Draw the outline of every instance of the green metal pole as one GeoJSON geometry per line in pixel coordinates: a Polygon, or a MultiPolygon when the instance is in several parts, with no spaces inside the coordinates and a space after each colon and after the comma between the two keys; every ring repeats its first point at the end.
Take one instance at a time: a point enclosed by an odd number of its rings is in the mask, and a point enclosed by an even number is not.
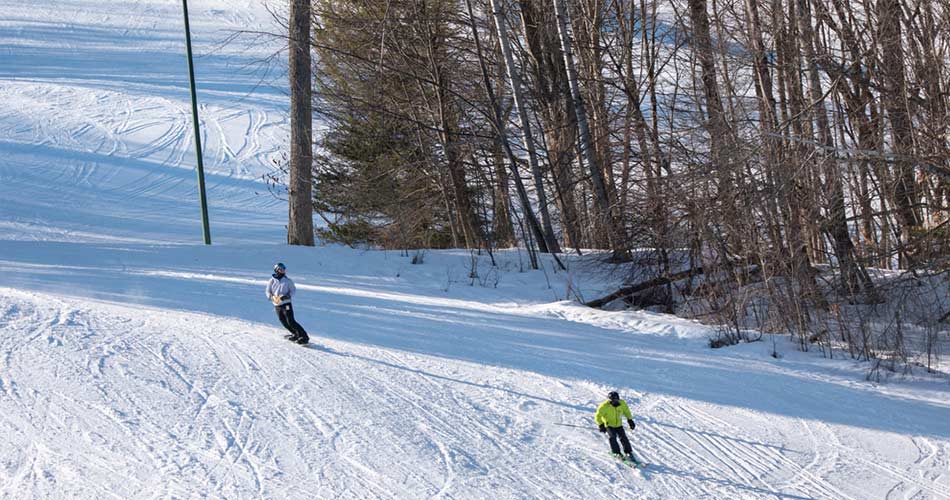
{"type": "Polygon", "coordinates": [[[209,246],[211,242],[209,223],[203,166],[202,154],[195,81],[192,52],[188,11],[187,0],[182,0],[183,6],[186,41],[187,58],[189,71],[193,121],[197,162],[197,170],[200,201],[202,216],[202,223],[204,243],[209,246]]]}

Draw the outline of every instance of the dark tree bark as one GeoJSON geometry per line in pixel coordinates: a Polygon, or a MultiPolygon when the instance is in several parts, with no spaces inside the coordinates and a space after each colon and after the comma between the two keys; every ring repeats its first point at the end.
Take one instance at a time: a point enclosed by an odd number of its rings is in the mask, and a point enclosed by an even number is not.
{"type": "MultiPolygon", "coordinates": [[[[921,224],[921,219],[916,208],[917,192],[913,166],[909,159],[913,155],[914,149],[912,133],[912,122],[906,103],[908,92],[905,75],[905,66],[901,23],[902,9],[900,0],[878,0],[877,5],[879,20],[878,40],[880,45],[883,76],[886,88],[882,94],[882,102],[891,126],[892,146],[896,155],[894,179],[892,194],[902,228],[902,243],[908,243],[913,233],[921,224]]],[[[905,258],[913,260],[912,256],[904,251],[905,258]]]]}
{"type": "Polygon", "coordinates": [[[584,243],[581,237],[582,231],[575,194],[576,176],[573,171],[574,152],[577,140],[577,127],[573,109],[570,105],[570,95],[560,50],[554,15],[542,0],[523,0],[521,4],[521,22],[533,77],[529,80],[533,89],[533,96],[537,103],[544,136],[544,145],[556,192],[555,200],[560,214],[564,240],[567,246],[579,249],[584,243]]]}
{"type": "MultiPolygon", "coordinates": [[[[777,193],[775,180],[777,176],[776,171],[782,161],[782,143],[778,136],[778,124],[776,120],[776,101],[773,89],[772,77],[769,67],[769,56],[765,48],[758,0],[746,0],[746,14],[749,26],[748,32],[753,58],[753,64],[760,124],[762,133],[763,151],[762,157],[765,174],[765,188],[770,193],[777,193]]],[[[780,230],[781,226],[776,196],[768,195],[766,199],[766,208],[767,217],[765,221],[771,245],[783,248],[783,240],[780,230]]]]}
{"type": "Polygon", "coordinates": [[[841,269],[841,286],[849,293],[854,294],[862,290],[869,291],[873,290],[873,284],[865,269],[855,259],[855,249],[847,225],[843,185],[840,172],[832,155],[834,148],[834,141],[825,106],[825,94],[822,90],[815,47],[816,43],[816,34],[812,26],[812,19],[809,0],[797,0],[799,5],[799,29],[808,75],[811,115],[814,116],[818,143],[821,150],[817,152],[824,177],[824,198],[827,215],[824,229],[832,240],[835,256],[841,269]]]}
{"type": "Polygon", "coordinates": [[[705,114],[704,126],[709,136],[711,169],[716,181],[716,202],[719,207],[719,222],[724,223],[727,232],[726,239],[730,248],[721,248],[720,252],[725,256],[731,253],[742,253],[743,239],[736,233],[733,224],[741,219],[735,207],[738,203],[736,189],[734,141],[730,140],[732,134],[727,123],[720,93],[713,46],[710,31],[706,0],[688,0],[693,47],[700,66],[705,114]]]}
{"type": "Polygon", "coordinates": [[[288,243],[292,245],[314,246],[312,175],[313,154],[312,149],[312,101],[310,41],[311,13],[311,0],[292,0],[290,4],[289,45],[289,75],[291,99],[290,108],[291,131],[290,174],[288,190],[289,211],[288,232],[288,243]]]}

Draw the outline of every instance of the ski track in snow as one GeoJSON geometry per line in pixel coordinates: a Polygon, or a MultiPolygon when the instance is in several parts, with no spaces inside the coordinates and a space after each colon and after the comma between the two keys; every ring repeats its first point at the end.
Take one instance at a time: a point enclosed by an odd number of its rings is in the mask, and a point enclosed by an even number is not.
{"type": "MultiPolygon", "coordinates": [[[[6,17],[0,21],[0,97],[6,105],[0,111],[0,148],[6,159],[0,166],[0,183],[7,185],[0,206],[0,235],[7,239],[114,241],[141,239],[156,241],[193,241],[193,234],[200,234],[195,179],[194,143],[179,5],[156,1],[114,2],[83,0],[64,6],[56,2],[1,2],[6,17]],[[159,225],[172,226],[170,231],[155,231],[159,225]],[[66,199],[72,211],[62,210],[66,199]]],[[[201,133],[215,241],[273,241],[280,238],[283,228],[279,222],[265,222],[280,204],[260,178],[273,170],[272,160],[278,157],[287,132],[284,96],[266,76],[267,67],[254,62],[265,57],[273,44],[218,46],[230,33],[247,27],[261,7],[252,2],[196,2],[193,8],[201,133]]]]}
{"type": "Polygon", "coordinates": [[[0,432],[0,498],[546,498],[617,498],[950,499],[950,407],[946,383],[897,384],[884,390],[861,380],[862,369],[847,362],[825,362],[804,354],[773,361],[761,345],[714,351],[702,347],[707,328],[664,315],[594,311],[562,302],[565,276],[522,272],[517,252],[499,252],[501,283],[495,290],[469,285],[466,252],[433,252],[422,266],[409,265],[396,253],[282,247],[286,209],[261,180],[284,149],[288,135],[283,68],[269,74],[256,64],[280,47],[280,39],[218,44],[235,30],[261,27],[269,16],[256,1],[196,0],[190,7],[214,248],[200,248],[193,137],[179,5],[173,2],[96,0],[16,2],[0,0],[0,154],[0,432]],[[608,388],[622,391],[639,422],[631,443],[648,468],[636,471],[614,461],[592,422],[592,413],[608,388]],[[295,306],[314,343],[305,349],[285,342],[261,291],[269,264],[286,260],[302,294],[295,306]]]}
{"type": "Polygon", "coordinates": [[[649,498],[950,498],[945,479],[947,437],[895,436],[878,453],[903,440],[911,441],[917,458],[903,465],[896,457],[870,454],[841,443],[840,426],[814,420],[786,418],[749,408],[733,408],[666,395],[627,389],[639,426],[632,435],[636,453],[650,466],[639,471],[614,463],[589,421],[601,384],[387,348],[315,336],[313,346],[299,347],[285,342],[274,326],[219,316],[0,289],[0,352],[4,353],[0,381],[0,428],[11,438],[0,447],[4,461],[0,492],[8,496],[64,497],[96,495],[157,498],[192,495],[226,498],[332,498],[351,494],[382,498],[461,498],[491,493],[500,498],[586,498],[592,494],[649,498]],[[849,474],[867,474],[874,486],[845,480],[849,474]],[[587,425],[589,429],[564,431],[555,422],[587,425]]]}

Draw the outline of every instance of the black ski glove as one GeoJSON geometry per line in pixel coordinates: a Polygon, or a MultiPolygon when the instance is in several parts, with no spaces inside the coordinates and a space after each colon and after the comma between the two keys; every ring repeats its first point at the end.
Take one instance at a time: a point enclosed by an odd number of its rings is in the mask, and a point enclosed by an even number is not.
{"type": "Polygon", "coordinates": [[[632,419],[628,419],[628,424],[630,428],[632,431],[635,430],[636,425],[634,421],[632,419]]]}
{"type": "Polygon", "coordinates": [[[280,298],[281,301],[288,300],[292,297],[289,295],[281,295],[280,298]]]}
{"type": "Polygon", "coordinates": [[[599,427],[599,431],[602,433],[606,433],[607,431],[607,429],[605,425],[604,424],[600,424],[599,427]]]}

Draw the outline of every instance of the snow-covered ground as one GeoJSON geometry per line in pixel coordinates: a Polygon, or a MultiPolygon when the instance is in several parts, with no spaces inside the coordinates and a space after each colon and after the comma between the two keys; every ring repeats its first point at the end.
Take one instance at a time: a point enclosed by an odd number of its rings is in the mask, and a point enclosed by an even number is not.
{"type": "Polygon", "coordinates": [[[500,252],[498,269],[481,256],[474,279],[468,252],[430,252],[419,266],[397,252],[367,252],[334,247],[290,248],[283,245],[285,208],[259,180],[288,139],[281,80],[253,64],[280,49],[279,41],[219,45],[234,30],[272,29],[266,10],[251,1],[193,0],[191,4],[214,246],[201,246],[180,7],[176,2],[87,0],[19,2],[0,0],[0,329],[0,496],[4,498],[725,498],[950,498],[950,386],[945,379],[920,377],[876,385],[864,381],[865,365],[796,352],[782,340],[782,359],[770,358],[771,342],[714,350],[705,347],[707,327],[665,315],[591,310],[565,301],[576,278],[553,270],[524,272],[517,251],[500,252]],[[593,411],[611,388],[619,390],[635,412],[634,448],[650,466],[638,472],[612,461],[592,422],[593,411]],[[287,344],[262,289],[272,263],[283,260],[299,287],[296,316],[311,333],[312,347],[287,344]]]}

